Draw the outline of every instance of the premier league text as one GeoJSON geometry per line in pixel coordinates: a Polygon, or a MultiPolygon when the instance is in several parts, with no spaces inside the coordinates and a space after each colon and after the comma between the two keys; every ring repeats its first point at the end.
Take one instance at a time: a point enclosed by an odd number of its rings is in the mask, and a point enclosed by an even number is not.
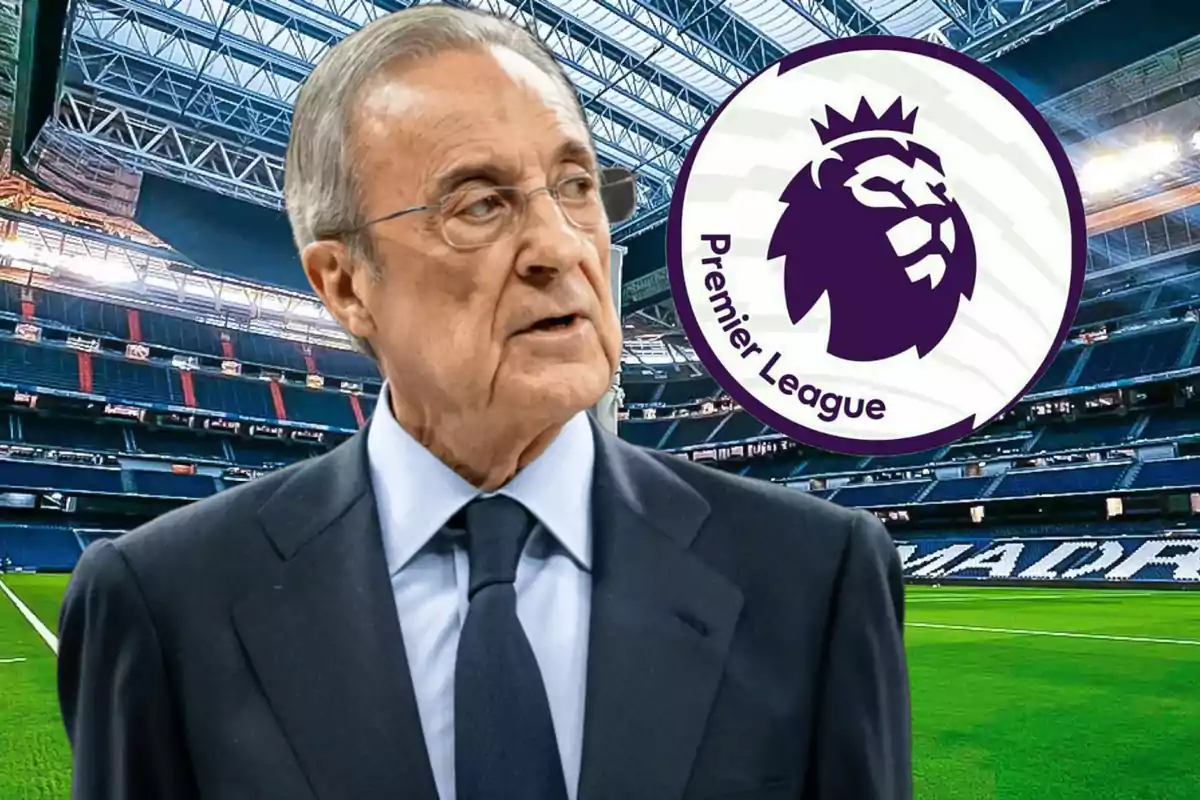
{"type": "Polygon", "coordinates": [[[732,240],[728,234],[709,234],[700,237],[710,255],[703,258],[700,263],[706,268],[703,284],[709,293],[708,298],[711,310],[722,331],[727,334],[729,345],[737,351],[743,359],[754,358],[762,363],[757,375],[784,395],[795,398],[800,404],[816,409],[818,419],[831,423],[840,417],[882,420],[887,410],[883,400],[878,398],[857,398],[826,390],[810,383],[802,383],[800,378],[783,370],[778,364],[782,355],[778,352],[766,353],[755,341],[747,325],[750,321],[749,315],[739,313],[727,289],[722,257],[730,252],[732,240]]]}

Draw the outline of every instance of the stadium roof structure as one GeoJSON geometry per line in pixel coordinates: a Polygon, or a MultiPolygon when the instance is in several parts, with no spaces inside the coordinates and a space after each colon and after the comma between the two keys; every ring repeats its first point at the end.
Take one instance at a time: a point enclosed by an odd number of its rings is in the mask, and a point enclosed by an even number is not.
{"type": "MultiPolygon", "coordinates": [[[[43,139],[68,134],[71,146],[111,158],[134,172],[147,172],[269,207],[281,206],[282,158],[297,88],[325,51],[364,23],[414,3],[405,0],[77,0],[71,24],[64,83],[55,120],[43,132],[43,139]]],[[[532,28],[548,44],[578,90],[603,160],[636,169],[642,178],[637,214],[614,233],[618,242],[663,223],[675,176],[695,134],[724,98],[746,78],[793,50],[827,39],[860,34],[890,34],[921,38],[957,47],[984,60],[1097,5],[1105,0],[550,0],[454,0],[458,4],[490,10],[532,28]]]]}
{"type": "MultiPolygon", "coordinates": [[[[146,203],[146,183],[166,179],[214,200],[232,198],[274,213],[282,206],[283,155],[294,97],[301,82],[328,48],[368,21],[413,4],[410,0],[76,0],[67,24],[52,25],[61,0],[20,0],[22,77],[14,105],[14,163],[42,185],[84,204],[138,222],[138,195],[146,203]],[[52,23],[36,25],[31,10],[52,23]],[[30,67],[27,41],[36,44],[30,67]]],[[[642,177],[637,214],[615,231],[615,240],[631,246],[625,265],[626,362],[694,367],[694,357],[674,318],[662,264],[662,226],[677,170],[704,121],[745,78],[799,47],[838,37],[875,33],[908,36],[953,46],[980,60],[1002,62],[1031,50],[1023,44],[1102,5],[1120,13],[1086,17],[1126,17],[1139,3],[1102,0],[453,0],[456,4],[490,10],[531,28],[546,42],[577,87],[603,160],[636,169],[642,177]]],[[[1055,97],[1056,128],[1081,140],[1095,117],[1127,105],[1140,83],[1099,85],[1094,75],[1067,83],[1040,100],[1055,97]],[[1101,97],[1063,91],[1086,84],[1101,97]]],[[[1133,19],[1124,36],[1087,60],[1118,69],[1178,38],[1115,62],[1109,53],[1138,36],[1133,19]]],[[[0,35],[0,101],[5,100],[5,51],[12,37],[0,35]]],[[[1063,71],[1041,63],[1037,76],[1063,71]]],[[[198,258],[198,263],[218,272],[226,267],[198,258]]],[[[241,279],[255,281],[260,277],[232,270],[241,279]]],[[[0,0],[2,11],[18,0],[0,0]]]]}

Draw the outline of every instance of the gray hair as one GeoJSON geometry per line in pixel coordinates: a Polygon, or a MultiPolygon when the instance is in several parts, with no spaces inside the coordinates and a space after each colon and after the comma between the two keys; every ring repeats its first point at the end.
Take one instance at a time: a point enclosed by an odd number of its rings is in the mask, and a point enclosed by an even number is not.
{"type": "MultiPolygon", "coordinates": [[[[374,20],[329,50],[304,82],[295,103],[285,166],[285,206],[295,242],[300,251],[315,241],[344,234],[364,224],[353,162],[352,113],[365,86],[382,71],[450,52],[500,46],[523,56],[564,86],[579,105],[577,93],[552,54],[534,35],[505,18],[448,5],[421,5],[396,12],[374,20]]],[[[380,272],[368,236],[356,235],[347,242],[355,256],[363,261],[377,278],[380,272]]],[[[352,337],[356,349],[375,360],[375,355],[369,343],[352,337]]]]}

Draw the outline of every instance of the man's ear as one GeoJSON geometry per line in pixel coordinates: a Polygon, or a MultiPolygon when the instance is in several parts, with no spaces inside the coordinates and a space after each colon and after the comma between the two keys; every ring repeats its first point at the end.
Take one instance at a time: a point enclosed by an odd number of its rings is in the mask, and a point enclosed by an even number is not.
{"type": "Polygon", "coordinates": [[[349,333],[361,339],[368,339],[376,332],[375,324],[367,304],[365,293],[371,282],[362,279],[368,267],[352,258],[349,248],[343,242],[326,240],[311,243],[304,248],[300,255],[304,271],[312,287],[336,321],[349,333]]]}

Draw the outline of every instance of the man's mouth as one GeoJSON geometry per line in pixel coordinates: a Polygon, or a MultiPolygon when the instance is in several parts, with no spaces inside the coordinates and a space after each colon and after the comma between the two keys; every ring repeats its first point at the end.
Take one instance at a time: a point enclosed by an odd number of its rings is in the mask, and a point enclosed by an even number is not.
{"type": "Polygon", "coordinates": [[[581,319],[580,315],[574,314],[569,314],[561,316],[549,317],[542,319],[520,332],[522,333],[553,332],[559,332],[568,330],[572,327],[581,319]]]}

